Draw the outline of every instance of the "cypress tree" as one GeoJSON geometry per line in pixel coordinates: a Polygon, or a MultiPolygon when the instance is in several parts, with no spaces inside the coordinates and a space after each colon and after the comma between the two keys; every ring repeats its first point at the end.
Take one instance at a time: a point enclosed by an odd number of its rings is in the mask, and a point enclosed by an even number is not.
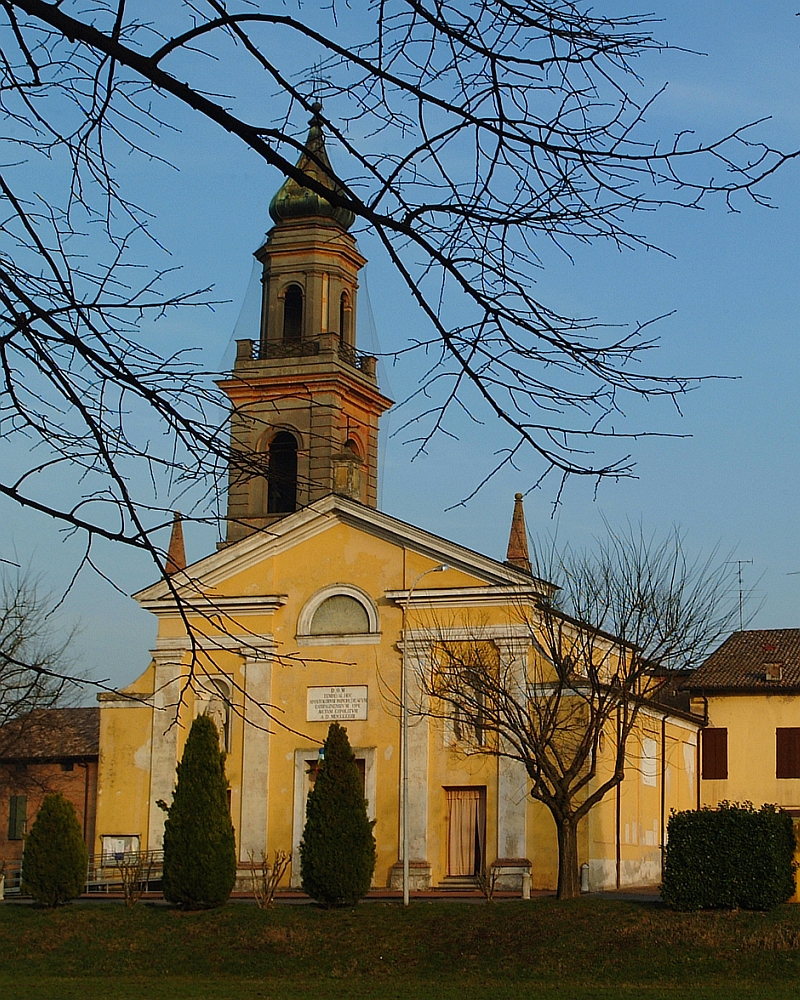
{"type": "Polygon", "coordinates": [[[199,716],[193,721],[177,771],[177,783],[165,825],[164,842],[163,891],[166,899],[187,909],[209,908],[222,905],[228,898],[235,882],[236,872],[235,836],[227,802],[227,783],[224,770],[224,754],[220,750],[216,726],[208,716],[199,716]]]}
{"type": "Polygon", "coordinates": [[[319,769],[314,787],[308,796],[305,826],[300,848],[303,889],[313,898],[327,905],[353,905],[366,894],[370,886],[376,858],[375,839],[372,832],[374,823],[369,820],[359,772],[344,728],[335,722],[330,725],[324,748],[324,758],[319,769]]]}
{"type": "Polygon", "coordinates": [[[82,831],[73,804],[59,794],[49,794],[45,797],[26,840],[23,861],[23,889],[39,902],[53,908],[82,894],[87,876],[88,857],[82,831]]]}

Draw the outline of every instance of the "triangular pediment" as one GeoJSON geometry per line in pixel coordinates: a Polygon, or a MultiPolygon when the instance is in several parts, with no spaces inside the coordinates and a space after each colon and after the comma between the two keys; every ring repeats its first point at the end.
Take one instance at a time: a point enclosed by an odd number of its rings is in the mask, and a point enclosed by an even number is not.
{"type": "MultiPolygon", "coordinates": [[[[135,599],[145,606],[166,601],[173,602],[175,595],[193,597],[209,592],[224,593],[233,579],[278,555],[300,546],[338,525],[345,525],[351,529],[414,553],[437,564],[445,564],[462,576],[466,587],[510,588],[543,593],[550,591],[552,587],[520,570],[347,498],[331,494],[273,524],[190,565],[186,569],[135,594],[135,599]]],[[[281,595],[273,595],[278,602],[281,595]]]]}

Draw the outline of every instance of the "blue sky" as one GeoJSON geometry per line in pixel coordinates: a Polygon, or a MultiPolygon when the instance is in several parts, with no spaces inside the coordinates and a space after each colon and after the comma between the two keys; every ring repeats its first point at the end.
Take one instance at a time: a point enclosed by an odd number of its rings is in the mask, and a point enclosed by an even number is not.
{"type": "MultiPolygon", "coordinates": [[[[638,479],[600,484],[571,481],[554,511],[554,486],[530,492],[525,503],[530,534],[557,532],[560,538],[582,546],[610,525],[641,521],[647,530],[684,529],[690,552],[714,548],[753,563],[744,567],[745,587],[755,589],[753,627],[800,627],[800,574],[800,509],[798,372],[800,297],[796,275],[800,237],[799,166],[792,162],[763,187],[774,208],[743,205],[741,214],[731,214],[721,202],[700,213],[667,209],[642,221],[647,234],[673,256],[649,252],[621,253],[605,245],[583,249],[573,260],[553,254],[538,279],[541,296],[556,308],[627,324],[670,313],[658,326],[662,347],[649,363],[660,374],[722,375],[683,399],[681,416],[665,402],[641,405],[631,412],[631,424],[684,437],[645,438],[632,444],[638,479]]],[[[639,66],[648,93],[666,81],[668,88],[648,117],[648,125],[668,135],[687,127],[706,137],[769,115],[757,135],[785,149],[800,149],[800,22],[793,3],[712,0],[703,4],[659,3],[652,8],[665,21],[655,32],[669,43],[707,54],[651,53],[639,66]]],[[[267,205],[281,178],[234,142],[201,125],[163,139],[166,152],[181,166],[177,173],[137,164],[130,167],[130,183],[147,189],[159,233],[188,288],[214,283],[218,308],[169,318],[160,331],[165,350],[196,346],[208,368],[220,368],[247,296],[253,256],[268,227],[267,205]]],[[[458,442],[442,438],[422,457],[403,439],[400,414],[389,413],[383,435],[381,507],[389,513],[501,559],[504,555],[515,491],[527,491],[540,472],[532,467],[504,471],[464,507],[458,505],[506,439],[496,426],[457,423],[458,442]]],[[[146,666],[156,627],[150,616],[95,575],[83,573],[64,606],[63,620],[81,622],[76,649],[84,671],[125,684],[146,666]]],[[[358,241],[369,262],[360,295],[360,347],[387,353],[424,328],[406,291],[367,232],[358,241]],[[367,298],[375,323],[367,321],[367,298]]],[[[48,523],[4,506],[4,554],[30,566],[55,591],[67,581],[79,547],[48,523]]],[[[106,550],[102,565],[127,594],[153,580],[148,561],[118,550],[106,550]]],[[[399,401],[413,389],[420,374],[419,361],[383,369],[383,389],[399,401]]],[[[187,527],[189,557],[198,558],[214,548],[209,531],[187,527]]]]}

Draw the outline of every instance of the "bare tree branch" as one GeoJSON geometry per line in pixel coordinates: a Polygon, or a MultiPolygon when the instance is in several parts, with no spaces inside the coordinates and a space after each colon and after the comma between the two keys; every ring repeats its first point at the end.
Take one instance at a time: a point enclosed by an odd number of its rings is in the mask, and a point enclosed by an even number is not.
{"type": "Polygon", "coordinates": [[[266,457],[242,452],[228,441],[224,395],[187,353],[164,354],[148,346],[151,323],[173,311],[210,305],[209,289],[176,290],[176,275],[150,265],[151,253],[161,249],[158,220],[133,198],[123,162],[168,162],[161,139],[179,127],[214,126],[283,174],[354,215],[375,234],[428,324],[388,353],[424,352],[432,360],[417,393],[407,401],[408,427],[421,451],[438,435],[452,435],[455,412],[500,423],[512,440],[494,468],[502,467],[509,453],[532,470],[531,479],[633,475],[630,441],[644,433],[623,421],[628,401],[664,397],[675,404],[699,379],[643,369],[657,343],[648,324],[621,330],[589,317],[564,315],[541,298],[534,279],[550,253],[605,240],[622,249],[654,248],[640,222],[662,205],[699,209],[715,196],[736,210],[741,203],[767,204],[759,184],[794,156],[757,140],[756,121],[707,139],[652,134],[645,116],[660,91],[646,91],[635,61],[660,45],[651,16],[598,15],[590,5],[562,0],[389,0],[374,7],[361,0],[346,8],[305,6],[296,15],[244,0],[153,3],[3,0],[0,4],[0,106],[7,159],[0,174],[0,439],[15,460],[3,463],[0,494],[87,537],[87,546],[105,539],[146,551],[163,575],[166,555],[154,539],[176,494],[200,517],[218,518],[222,475],[269,476],[266,457]],[[338,145],[336,176],[311,153],[309,171],[297,165],[306,117],[325,99],[324,127],[338,145]],[[265,95],[253,113],[252,94],[265,95]]]}

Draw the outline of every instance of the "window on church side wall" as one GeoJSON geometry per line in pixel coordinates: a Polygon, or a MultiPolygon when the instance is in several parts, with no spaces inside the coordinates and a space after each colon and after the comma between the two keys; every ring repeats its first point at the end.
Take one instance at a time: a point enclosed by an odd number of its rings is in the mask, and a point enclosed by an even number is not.
{"type": "Polygon", "coordinates": [[[303,322],[303,292],[300,286],[295,283],[287,287],[284,299],[284,311],[283,338],[284,342],[295,342],[302,340],[303,322]]]}
{"type": "Polygon", "coordinates": [[[337,635],[369,633],[370,629],[368,614],[363,605],[356,599],[347,595],[334,595],[323,602],[314,613],[311,623],[310,634],[315,635],[337,635]]]}
{"type": "Polygon", "coordinates": [[[295,512],[297,504],[297,443],[293,435],[287,432],[279,432],[269,446],[269,460],[267,512],[271,514],[295,512]]]}

